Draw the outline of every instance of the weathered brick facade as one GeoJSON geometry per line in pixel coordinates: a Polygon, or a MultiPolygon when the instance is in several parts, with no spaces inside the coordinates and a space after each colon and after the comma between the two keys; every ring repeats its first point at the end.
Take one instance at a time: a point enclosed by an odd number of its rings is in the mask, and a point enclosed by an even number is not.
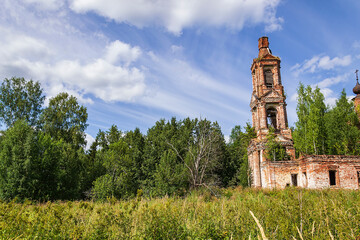
{"type": "MultiPolygon", "coordinates": [[[[285,97],[280,74],[280,58],[272,55],[267,37],[263,37],[259,39],[259,56],[253,60],[251,68],[252,75],[253,91],[250,105],[252,114],[252,122],[256,132],[257,137],[251,141],[248,150],[248,159],[251,172],[251,184],[253,187],[274,188],[283,188],[287,186],[297,186],[307,188],[336,188],[359,189],[360,183],[360,156],[338,156],[332,155],[328,156],[320,155],[303,156],[299,159],[295,159],[295,152],[291,135],[291,131],[288,126],[285,97]],[[269,132],[269,127],[273,127],[279,143],[286,148],[286,152],[290,155],[290,160],[286,161],[271,161],[266,158],[266,137],[269,132]]],[[[359,99],[355,103],[360,103],[360,94],[359,99]]]]}

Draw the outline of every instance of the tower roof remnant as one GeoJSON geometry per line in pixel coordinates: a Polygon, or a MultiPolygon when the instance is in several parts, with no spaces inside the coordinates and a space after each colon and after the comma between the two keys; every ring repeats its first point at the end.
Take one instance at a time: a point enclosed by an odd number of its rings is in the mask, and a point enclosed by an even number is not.
{"type": "Polygon", "coordinates": [[[359,95],[360,93],[360,85],[358,81],[358,74],[359,70],[357,70],[355,71],[356,77],[356,81],[357,81],[356,85],[353,89],[354,94],[355,94],[359,95]]]}

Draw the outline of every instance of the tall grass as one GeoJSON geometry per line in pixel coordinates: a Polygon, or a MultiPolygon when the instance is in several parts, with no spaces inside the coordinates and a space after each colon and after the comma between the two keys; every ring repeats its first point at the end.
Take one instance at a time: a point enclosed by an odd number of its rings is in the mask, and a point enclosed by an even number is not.
{"type": "Polygon", "coordinates": [[[7,239],[114,239],[355,239],[360,236],[360,192],[343,190],[308,190],[291,188],[283,190],[266,190],[244,189],[222,189],[221,197],[215,197],[205,191],[196,191],[184,198],[176,197],[168,197],[157,199],[138,198],[125,201],[119,201],[112,199],[102,203],[81,201],[75,202],[58,202],[36,203],[27,201],[23,203],[7,202],[0,202],[0,239],[7,239]]]}

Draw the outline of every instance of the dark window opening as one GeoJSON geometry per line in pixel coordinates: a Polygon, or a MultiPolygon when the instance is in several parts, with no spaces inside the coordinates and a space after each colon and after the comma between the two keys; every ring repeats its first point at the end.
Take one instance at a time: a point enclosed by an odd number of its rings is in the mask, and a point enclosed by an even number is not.
{"type": "Polygon", "coordinates": [[[335,186],[336,184],[336,171],[334,170],[330,170],[329,172],[330,186],[335,186]]]}
{"type": "Polygon", "coordinates": [[[273,74],[271,70],[269,69],[268,69],[264,71],[265,83],[266,87],[268,88],[272,88],[273,86],[273,74]]]}
{"type": "Polygon", "coordinates": [[[297,175],[299,174],[291,174],[291,181],[293,186],[297,186],[298,185],[297,180],[297,175]]]}
{"type": "Polygon", "coordinates": [[[360,186],[360,171],[357,171],[358,182],[359,188],[360,186]]]}
{"type": "Polygon", "coordinates": [[[271,108],[267,109],[267,123],[268,127],[271,127],[275,129],[276,131],[277,129],[277,125],[276,118],[277,112],[274,108],[271,108]]]}

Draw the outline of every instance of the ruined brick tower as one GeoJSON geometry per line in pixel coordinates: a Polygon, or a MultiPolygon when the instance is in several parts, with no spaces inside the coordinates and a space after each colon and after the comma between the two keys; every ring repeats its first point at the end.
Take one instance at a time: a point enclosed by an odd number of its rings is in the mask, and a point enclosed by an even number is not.
{"type": "Polygon", "coordinates": [[[252,123],[257,134],[257,138],[252,140],[248,148],[249,164],[252,174],[251,173],[252,186],[259,187],[272,187],[271,174],[270,170],[265,168],[265,166],[268,160],[265,157],[265,149],[266,137],[269,132],[270,127],[274,128],[277,139],[281,145],[285,147],[288,154],[294,159],[295,155],[291,133],[288,124],[284,91],[281,81],[280,66],[280,58],[273,55],[269,47],[268,37],[261,37],[258,44],[259,52],[258,57],[254,59],[251,68],[253,89],[251,101],[250,105],[252,114],[252,123]]]}
{"type": "MultiPolygon", "coordinates": [[[[251,173],[251,186],[265,188],[283,188],[290,186],[318,189],[319,188],[337,188],[360,189],[360,156],[334,155],[304,155],[295,160],[295,152],[292,139],[291,131],[288,126],[285,97],[280,74],[280,59],[272,54],[269,48],[268,37],[261,37],[259,40],[259,56],[253,60],[251,67],[253,90],[250,106],[252,114],[252,120],[257,136],[250,143],[248,149],[248,160],[251,173]],[[276,140],[281,146],[285,148],[290,158],[282,159],[266,159],[267,154],[266,144],[270,127],[275,128],[276,140]]],[[[357,83],[353,90],[356,95],[354,102],[360,118],[360,85],[357,78],[357,83]]]]}

